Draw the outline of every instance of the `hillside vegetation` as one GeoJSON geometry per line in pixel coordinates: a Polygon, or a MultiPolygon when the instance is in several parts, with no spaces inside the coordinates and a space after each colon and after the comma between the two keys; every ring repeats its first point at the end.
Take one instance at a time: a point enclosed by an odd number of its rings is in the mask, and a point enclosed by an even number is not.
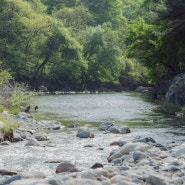
{"type": "Polygon", "coordinates": [[[78,91],[85,90],[95,90],[103,88],[117,90],[129,90],[141,84],[155,83],[165,75],[170,74],[177,74],[185,71],[185,4],[183,0],[100,0],[19,0],[0,0],[0,60],[2,64],[2,70],[9,71],[11,75],[18,82],[24,82],[30,85],[34,89],[38,90],[41,86],[45,86],[50,90],[74,90],[78,91]]]}

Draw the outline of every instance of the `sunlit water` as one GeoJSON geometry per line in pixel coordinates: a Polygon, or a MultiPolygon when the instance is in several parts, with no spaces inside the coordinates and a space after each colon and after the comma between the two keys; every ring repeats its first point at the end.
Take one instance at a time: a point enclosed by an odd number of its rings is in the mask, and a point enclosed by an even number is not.
{"type": "Polygon", "coordinates": [[[173,142],[179,143],[185,141],[184,132],[185,127],[183,121],[175,119],[172,117],[164,117],[161,113],[156,113],[157,105],[141,98],[130,93],[111,93],[109,94],[84,94],[62,95],[39,96],[34,99],[34,104],[39,106],[38,112],[33,113],[36,120],[45,119],[50,119],[61,121],[62,124],[66,126],[71,123],[79,123],[83,126],[89,126],[95,135],[95,138],[89,139],[80,139],[76,137],[76,129],[70,129],[66,128],[62,131],[52,132],[48,133],[50,145],[52,146],[40,147],[25,147],[26,141],[14,143],[10,146],[0,146],[0,168],[15,171],[25,172],[26,171],[40,171],[45,173],[49,177],[54,176],[57,163],[47,163],[47,161],[64,160],[68,160],[75,164],[80,169],[90,168],[96,161],[107,165],[107,158],[111,150],[119,147],[110,145],[111,142],[121,140],[125,141],[134,138],[152,137],[158,142],[162,144],[167,145],[173,142]],[[114,122],[119,127],[126,125],[131,128],[131,134],[124,135],[118,134],[107,134],[100,132],[97,128],[101,123],[107,121],[114,122]],[[93,147],[83,147],[87,145],[93,145],[93,147]]]}

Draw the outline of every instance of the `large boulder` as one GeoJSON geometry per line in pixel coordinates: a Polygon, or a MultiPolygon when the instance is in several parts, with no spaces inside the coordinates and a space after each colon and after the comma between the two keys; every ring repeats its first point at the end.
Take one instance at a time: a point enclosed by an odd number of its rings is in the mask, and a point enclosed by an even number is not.
{"type": "Polygon", "coordinates": [[[77,132],[77,135],[76,136],[80,138],[94,138],[94,134],[87,128],[79,128],[77,132]]]}
{"type": "Polygon", "coordinates": [[[173,80],[170,85],[168,90],[165,95],[165,99],[168,101],[180,106],[181,106],[185,105],[185,74],[179,74],[173,78],[173,80]]]}
{"type": "Polygon", "coordinates": [[[139,151],[144,152],[151,148],[151,146],[147,144],[143,143],[139,143],[140,142],[136,143],[128,143],[124,145],[124,146],[119,149],[121,150],[115,151],[117,152],[111,154],[108,158],[109,163],[110,162],[115,159],[120,158],[124,155],[128,155],[130,152],[139,151]]]}

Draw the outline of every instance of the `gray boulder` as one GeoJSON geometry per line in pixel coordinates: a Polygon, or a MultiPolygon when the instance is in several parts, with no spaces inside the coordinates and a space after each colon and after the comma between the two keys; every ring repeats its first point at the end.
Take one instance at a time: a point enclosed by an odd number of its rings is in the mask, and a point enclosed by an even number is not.
{"type": "Polygon", "coordinates": [[[119,129],[117,127],[113,126],[110,127],[106,130],[109,131],[111,133],[120,133],[119,129]]]}
{"type": "Polygon", "coordinates": [[[43,133],[36,133],[34,134],[34,138],[38,141],[47,141],[48,139],[47,134],[42,132],[43,133]]]}
{"type": "Polygon", "coordinates": [[[143,152],[137,151],[136,150],[133,154],[133,157],[134,161],[138,161],[142,159],[146,158],[146,156],[143,152]]]}
{"type": "Polygon", "coordinates": [[[120,133],[122,134],[126,134],[131,132],[130,128],[126,126],[121,128],[120,129],[120,133]]]}
{"type": "Polygon", "coordinates": [[[145,185],[167,185],[167,182],[166,184],[164,177],[163,179],[160,175],[158,176],[154,175],[150,175],[146,180],[145,185]]]}
{"type": "Polygon", "coordinates": [[[81,170],[78,170],[76,166],[73,164],[67,161],[64,161],[62,162],[58,165],[56,169],[56,173],[71,172],[78,172],[81,170]]]}
{"type": "Polygon", "coordinates": [[[123,147],[119,148],[121,149],[112,154],[108,157],[108,161],[110,162],[115,159],[117,158],[121,158],[123,155],[127,155],[131,152],[138,151],[144,152],[151,148],[151,146],[147,144],[143,143],[129,143],[125,144],[123,147]]]}
{"type": "Polygon", "coordinates": [[[17,119],[22,119],[22,120],[27,122],[28,121],[33,121],[33,116],[24,112],[19,112],[16,116],[17,119]]]}
{"type": "Polygon", "coordinates": [[[103,123],[100,125],[98,129],[104,131],[108,130],[110,127],[114,126],[114,124],[110,122],[107,122],[103,123]]]}
{"type": "Polygon", "coordinates": [[[87,128],[79,128],[77,132],[77,135],[76,136],[80,138],[94,138],[94,134],[87,128]]]}
{"type": "Polygon", "coordinates": [[[175,104],[181,106],[185,105],[185,74],[180,74],[176,76],[175,77],[172,82],[167,92],[166,93],[165,98],[166,100],[175,104]]]}
{"type": "Polygon", "coordinates": [[[36,139],[32,138],[33,139],[29,139],[27,143],[26,142],[25,146],[42,146],[36,139]]]}

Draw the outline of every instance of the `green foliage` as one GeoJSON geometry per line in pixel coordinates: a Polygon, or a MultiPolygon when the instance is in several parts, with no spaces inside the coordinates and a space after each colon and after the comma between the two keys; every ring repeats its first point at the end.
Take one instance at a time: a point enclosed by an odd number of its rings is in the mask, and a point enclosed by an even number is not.
{"type": "MultiPolygon", "coordinates": [[[[27,83],[37,90],[42,85],[53,88],[66,88],[77,90],[83,89],[84,87],[99,86],[103,83],[119,83],[119,79],[131,79],[132,83],[143,80],[147,76],[150,82],[156,82],[163,73],[176,73],[185,71],[185,36],[184,15],[185,9],[183,0],[156,0],[100,0],[31,0],[0,0],[0,22],[1,26],[0,39],[0,60],[2,61],[3,71],[0,71],[0,84],[5,84],[5,81],[10,80],[12,75],[16,81],[27,83]]],[[[9,83],[4,92],[9,92],[13,85],[9,83]]],[[[16,107],[22,103],[14,103],[12,99],[9,103],[16,107]]],[[[16,100],[17,95],[11,97],[16,100]]]]}
{"type": "Polygon", "coordinates": [[[0,115],[0,121],[4,123],[2,130],[1,130],[4,134],[9,132],[10,130],[14,130],[20,126],[19,123],[18,123],[14,120],[9,117],[8,118],[3,116],[4,115],[0,115]]]}
{"type": "Polygon", "coordinates": [[[33,93],[27,91],[28,89],[27,85],[23,84],[21,84],[15,83],[15,85],[13,89],[13,91],[11,95],[8,99],[7,102],[7,106],[11,109],[15,109],[16,111],[16,109],[20,111],[21,107],[28,107],[26,106],[30,105],[30,99],[32,95],[33,97],[33,93]]]}
{"type": "Polygon", "coordinates": [[[21,111],[19,109],[16,108],[9,110],[10,115],[11,114],[16,115],[21,111]]]}

